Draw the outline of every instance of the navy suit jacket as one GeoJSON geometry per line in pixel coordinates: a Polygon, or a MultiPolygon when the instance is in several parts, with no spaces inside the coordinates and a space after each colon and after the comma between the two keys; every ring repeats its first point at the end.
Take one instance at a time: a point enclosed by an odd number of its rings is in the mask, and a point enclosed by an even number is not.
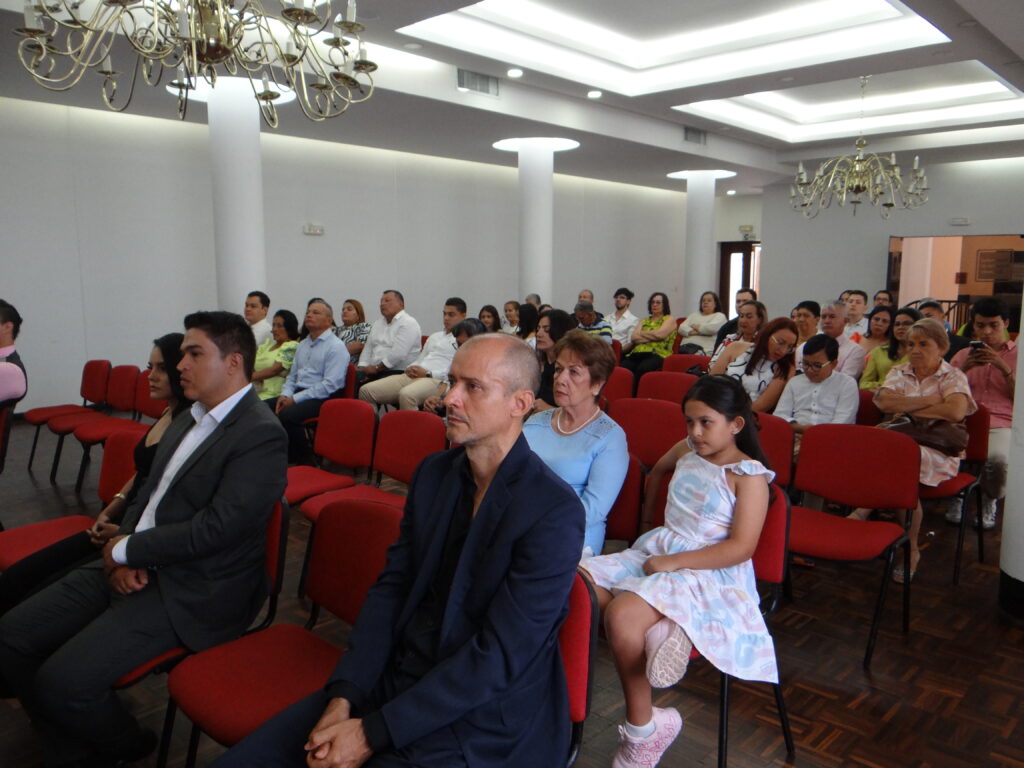
{"type": "MultiPolygon", "coordinates": [[[[521,435],[496,473],[470,527],[445,606],[438,644],[438,664],[421,680],[383,705],[381,709],[395,748],[401,748],[440,728],[451,727],[470,767],[565,765],[570,737],[566,683],[558,643],[558,630],[566,615],[567,603],[583,544],[585,513],[577,495],[533,453],[521,435]]],[[[389,550],[386,567],[365,601],[350,639],[350,650],[342,656],[327,686],[329,694],[350,685],[369,695],[389,666],[402,632],[426,594],[439,563],[467,464],[464,448],[431,455],[420,464],[412,482],[398,540],[389,550]]]]}

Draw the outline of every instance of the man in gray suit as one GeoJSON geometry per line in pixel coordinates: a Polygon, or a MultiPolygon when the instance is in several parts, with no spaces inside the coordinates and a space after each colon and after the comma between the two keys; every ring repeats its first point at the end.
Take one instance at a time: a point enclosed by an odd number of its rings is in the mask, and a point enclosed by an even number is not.
{"type": "Polygon", "coordinates": [[[155,735],[141,729],[110,687],[119,677],[152,658],[182,645],[196,652],[239,636],[252,621],[268,593],[263,564],[265,531],[272,508],[286,485],[286,436],[276,417],[258,399],[249,384],[255,357],[254,337],[242,316],[224,312],[197,312],[186,317],[180,383],[195,406],[177,417],[160,442],[149,479],[125,514],[119,535],[107,542],[102,561],[79,568],[6,614],[0,624],[0,671],[14,688],[42,738],[46,766],[104,765],[145,757],[156,745],[155,735]]]}

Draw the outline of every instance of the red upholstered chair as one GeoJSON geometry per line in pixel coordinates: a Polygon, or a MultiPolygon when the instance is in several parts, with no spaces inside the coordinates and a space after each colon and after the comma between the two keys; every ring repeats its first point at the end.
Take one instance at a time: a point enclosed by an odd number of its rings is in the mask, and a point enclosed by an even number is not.
{"type": "MultiPolygon", "coordinates": [[[[104,403],[115,411],[134,412],[136,382],[139,374],[139,367],[132,365],[120,365],[110,370],[104,403]]],[[[49,481],[54,482],[60,461],[63,443],[66,436],[73,433],[78,427],[90,421],[99,420],[108,418],[105,414],[90,410],[89,412],[68,414],[53,417],[47,423],[47,429],[59,436],[52,463],[49,481]]]]}
{"type": "Polygon", "coordinates": [[[665,401],[642,398],[623,398],[612,403],[608,414],[625,430],[629,452],[638,458],[645,468],[650,468],[675,444],[686,437],[687,430],[683,413],[679,404],[665,401]]]}
{"type": "Polygon", "coordinates": [[[387,548],[398,536],[402,510],[389,505],[364,501],[343,501],[323,509],[309,565],[308,592],[313,605],[305,627],[289,624],[277,624],[191,656],[176,666],[168,677],[169,700],[158,765],[164,765],[177,708],[194,723],[186,765],[194,766],[200,731],[222,744],[230,747],[291,704],[323,687],[342,651],[311,632],[318,619],[321,605],[350,625],[354,623],[368,591],[385,565],[387,548]]]}
{"type": "Polygon", "coordinates": [[[356,396],[357,373],[355,364],[349,363],[347,369],[345,384],[341,397],[346,398],[355,398],[356,396]]]}
{"type": "Polygon", "coordinates": [[[69,404],[34,408],[26,411],[23,417],[26,422],[36,427],[27,468],[31,469],[41,427],[54,417],[74,413],[79,413],[92,410],[87,404],[101,405],[106,395],[107,382],[111,369],[111,363],[107,360],[91,360],[86,362],[83,368],[80,386],[80,395],[83,399],[82,405],[69,404]]]}
{"type": "Polygon", "coordinates": [[[630,455],[626,476],[619,494],[606,519],[606,539],[621,540],[631,543],[638,536],[644,483],[644,475],[641,463],[635,456],[630,455]]]}
{"type": "Polygon", "coordinates": [[[567,764],[570,768],[577,760],[581,746],[584,723],[589,713],[594,674],[593,665],[594,649],[598,641],[599,610],[593,587],[578,571],[569,596],[569,612],[559,632],[559,645],[567,683],[572,734],[567,764]]]}
{"type": "Polygon", "coordinates": [[[677,354],[670,355],[664,359],[661,371],[670,372],[681,372],[685,373],[695,366],[699,366],[705,374],[708,369],[710,361],[710,356],[691,354],[677,354]]]}
{"type": "MultiPolygon", "coordinates": [[[[905,510],[907,524],[918,501],[918,481],[920,469],[920,451],[916,443],[906,435],[866,426],[825,424],[811,427],[803,433],[794,483],[796,489],[851,507],[905,510]]],[[[904,572],[910,574],[910,546],[904,526],[892,522],[855,520],[794,505],[791,512],[790,552],[815,558],[842,561],[866,561],[881,557],[884,561],[882,580],[868,639],[863,665],[869,668],[897,547],[904,547],[904,572]]],[[[909,631],[910,578],[903,585],[903,632],[909,631]]]]}
{"type": "Polygon", "coordinates": [[[617,339],[613,339],[611,344],[613,352],[615,355],[616,365],[620,365],[622,354],[622,345],[617,339]]]}
{"type": "Polygon", "coordinates": [[[975,496],[975,523],[979,562],[984,562],[984,530],[981,523],[982,511],[982,492],[979,481],[979,476],[988,456],[990,413],[983,405],[978,404],[978,410],[966,419],[968,442],[965,452],[965,458],[957,475],[935,486],[919,485],[919,498],[932,500],[949,498],[959,500],[961,512],[953,574],[954,586],[959,583],[963,547],[968,521],[968,499],[973,492],[975,496]]]}
{"type": "Polygon", "coordinates": [[[168,401],[152,399],[149,383],[149,371],[143,368],[140,372],[136,383],[135,402],[135,412],[136,418],[147,417],[154,420],[158,420],[168,406],[168,401]]]}
{"type": "Polygon", "coordinates": [[[755,417],[759,426],[758,437],[762,450],[768,460],[771,469],[775,474],[774,482],[781,487],[787,488],[791,482],[792,476],[794,441],[794,433],[791,425],[783,419],[768,413],[756,413],[755,417]]]}
{"type": "MultiPolygon", "coordinates": [[[[374,434],[376,426],[376,418],[373,406],[362,400],[351,398],[339,398],[326,401],[321,408],[313,448],[315,455],[334,464],[355,469],[369,467],[372,462],[374,434]]],[[[288,469],[288,483],[284,494],[289,504],[294,505],[316,495],[353,486],[357,483],[353,477],[310,466],[295,466],[288,469]]]]}
{"type": "Polygon", "coordinates": [[[9,442],[9,437],[12,424],[12,417],[13,407],[10,406],[0,409],[0,474],[2,474],[4,468],[7,450],[9,442]]]}
{"type": "Polygon", "coordinates": [[[642,377],[638,384],[637,397],[664,400],[680,406],[686,394],[699,377],[683,372],[667,372],[663,370],[649,372],[642,377]]]}
{"type": "Polygon", "coordinates": [[[864,426],[875,426],[884,420],[885,416],[873,402],[875,390],[871,390],[859,389],[859,405],[856,418],[856,424],[864,426]]]}
{"type": "Polygon", "coordinates": [[[618,399],[631,397],[633,392],[634,378],[632,371],[617,365],[613,370],[601,393],[601,400],[603,408],[607,411],[611,404],[618,399]]]}

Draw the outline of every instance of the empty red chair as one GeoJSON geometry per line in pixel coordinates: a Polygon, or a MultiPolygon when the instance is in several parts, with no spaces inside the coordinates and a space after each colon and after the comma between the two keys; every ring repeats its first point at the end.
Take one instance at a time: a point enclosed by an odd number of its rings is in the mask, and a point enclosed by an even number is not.
{"type": "Polygon", "coordinates": [[[91,360],[86,362],[83,368],[80,386],[80,395],[83,399],[82,406],[70,404],[34,408],[26,411],[23,417],[26,422],[36,427],[27,468],[31,469],[41,427],[54,417],[74,413],[79,413],[92,410],[87,404],[101,405],[106,395],[107,382],[111,369],[111,363],[107,360],[91,360]]]}
{"type": "MultiPolygon", "coordinates": [[[[369,403],[358,399],[339,398],[329,400],[321,406],[313,448],[315,455],[334,464],[355,469],[369,467],[372,461],[374,435],[376,418],[373,406],[369,403]]],[[[353,477],[310,466],[295,466],[288,469],[288,480],[285,496],[289,504],[297,504],[310,497],[355,485],[357,481],[353,477]]]]}
{"type": "Polygon", "coordinates": [[[591,705],[594,671],[593,658],[598,639],[599,611],[596,596],[589,582],[577,571],[569,597],[569,610],[565,621],[559,631],[559,646],[564,668],[568,692],[570,720],[573,726],[567,765],[571,767],[576,761],[582,742],[582,732],[591,705]]]}
{"type": "Polygon", "coordinates": [[[775,474],[774,482],[784,489],[788,487],[792,478],[792,474],[794,443],[794,433],[790,423],[779,417],[765,413],[755,413],[758,426],[758,438],[763,452],[768,461],[769,467],[775,474]]]}
{"type": "Polygon", "coordinates": [[[638,382],[637,397],[658,399],[681,405],[688,391],[697,380],[697,376],[683,372],[667,372],[663,370],[646,373],[638,382]]]}
{"type": "Polygon", "coordinates": [[[881,411],[875,404],[873,400],[875,394],[874,390],[859,389],[859,404],[856,419],[856,424],[864,426],[875,426],[885,419],[885,415],[881,411]]]}
{"type": "Polygon", "coordinates": [[[661,370],[669,372],[689,372],[694,366],[698,366],[705,374],[709,369],[710,357],[705,355],[689,354],[679,354],[677,353],[664,358],[661,370]]]}
{"type": "Polygon", "coordinates": [[[194,724],[187,765],[194,765],[199,730],[225,746],[233,745],[291,704],[321,688],[336,664],[341,650],[310,631],[318,620],[320,605],[349,624],[354,624],[370,587],[374,584],[385,563],[387,549],[398,536],[402,510],[389,505],[363,501],[344,501],[322,510],[309,566],[308,591],[313,607],[305,628],[292,624],[277,624],[186,658],[172,670],[168,678],[169,700],[160,756],[168,749],[176,709],[180,709],[194,724]]]}
{"type": "Polygon", "coordinates": [[[626,434],[629,451],[637,457],[645,468],[650,468],[675,444],[686,437],[687,430],[683,413],[680,405],[661,400],[634,398],[623,398],[612,403],[609,409],[609,415],[622,427],[626,434]]]}
{"type": "Polygon", "coordinates": [[[615,400],[632,397],[634,382],[634,376],[631,370],[616,365],[601,392],[601,398],[605,411],[615,400]]]}
{"type": "Polygon", "coordinates": [[[605,539],[623,540],[629,543],[636,539],[639,532],[644,479],[643,469],[639,460],[631,454],[629,458],[627,473],[619,494],[606,519],[605,539]]]}

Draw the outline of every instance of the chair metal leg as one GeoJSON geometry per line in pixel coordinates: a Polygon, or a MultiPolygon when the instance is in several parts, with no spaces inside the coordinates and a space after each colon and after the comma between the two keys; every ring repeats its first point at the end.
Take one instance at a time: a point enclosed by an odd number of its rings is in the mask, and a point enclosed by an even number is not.
{"type": "Polygon", "coordinates": [[[307,546],[303,561],[297,593],[299,600],[305,597],[306,584],[309,566],[311,559],[314,534],[315,536],[315,524],[311,524],[307,542],[307,546]]]}
{"type": "MultiPolygon", "coordinates": [[[[877,633],[888,588],[888,584],[893,569],[895,550],[891,545],[887,551],[884,570],[878,599],[876,605],[869,634],[868,642],[863,663],[865,669],[869,668],[875,645],[877,633]]],[[[904,573],[909,573],[909,555],[905,565],[907,569],[904,573]]]]}
{"type": "Polygon", "coordinates": [[[964,494],[961,503],[961,510],[960,523],[958,531],[955,555],[953,581],[954,586],[959,585],[963,547],[967,525],[968,504],[967,502],[970,494],[964,494]]]}
{"type": "Polygon", "coordinates": [[[782,692],[781,683],[773,684],[773,690],[775,698],[781,726],[787,751],[787,756],[792,757],[795,753],[795,746],[793,740],[789,719],[782,692]]]}
{"type": "Polygon", "coordinates": [[[80,494],[87,468],[91,460],[91,446],[83,444],[83,452],[79,468],[75,486],[75,492],[80,494]]]}
{"type": "Polygon", "coordinates": [[[66,435],[59,435],[58,442],[55,451],[51,467],[50,477],[49,478],[51,483],[55,482],[56,476],[60,461],[63,443],[65,439],[66,435]]]}
{"type": "Polygon", "coordinates": [[[980,482],[976,489],[976,518],[975,522],[976,526],[978,545],[978,557],[979,563],[984,563],[984,530],[982,525],[983,519],[983,496],[980,482]]]}
{"type": "Polygon", "coordinates": [[[729,687],[729,675],[722,673],[720,684],[720,705],[719,722],[718,745],[718,764],[719,768],[725,768],[727,764],[728,719],[729,707],[728,701],[729,687]]]}
{"type": "Polygon", "coordinates": [[[172,734],[177,710],[177,706],[173,699],[168,698],[168,702],[165,717],[157,758],[157,768],[166,768],[172,734]]]}
{"type": "Polygon", "coordinates": [[[903,584],[903,606],[902,629],[903,633],[909,633],[910,627],[910,591],[913,579],[911,572],[911,553],[909,539],[904,545],[904,572],[905,576],[903,584]]]}
{"type": "Polygon", "coordinates": [[[34,457],[42,424],[36,425],[36,427],[28,461],[28,470],[32,469],[34,457]]]}
{"type": "Polygon", "coordinates": [[[195,768],[199,741],[201,732],[197,725],[193,724],[190,734],[186,764],[186,768],[195,768]]]}

